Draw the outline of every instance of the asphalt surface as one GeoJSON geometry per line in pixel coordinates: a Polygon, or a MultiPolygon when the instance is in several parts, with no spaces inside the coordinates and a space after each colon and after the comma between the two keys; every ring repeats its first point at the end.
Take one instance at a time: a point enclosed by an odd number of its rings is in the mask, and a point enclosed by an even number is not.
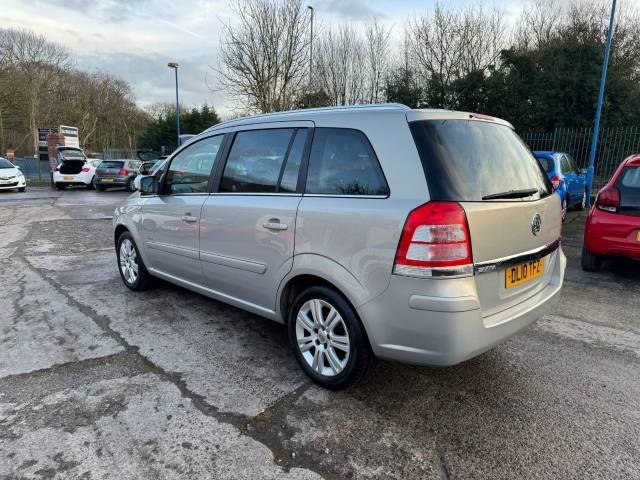
{"type": "Polygon", "coordinates": [[[156,289],[142,293],[129,292],[120,282],[112,242],[111,217],[114,206],[126,196],[125,192],[56,191],[32,188],[25,193],[0,193],[0,479],[151,479],[374,478],[387,479],[640,478],[640,264],[628,261],[607,262],[599,274],[587,274],[578,268],[584,214],[571,213],[564,229],[564,250],[570,260],[560,305],[538,324],[480,357],[451,368],[426,368],[381,362],[366,383],[344,392],[329,392],[310,384],[296,366],[282,326],[163,282],[156,289]]]}

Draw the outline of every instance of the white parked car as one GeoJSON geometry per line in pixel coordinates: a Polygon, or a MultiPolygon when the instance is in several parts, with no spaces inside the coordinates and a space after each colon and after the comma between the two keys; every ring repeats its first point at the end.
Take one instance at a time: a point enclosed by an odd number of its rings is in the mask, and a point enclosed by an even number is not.
{"type": "Polygon", "coordinates": [[[16,189],[22,192],[26,190],[26,180],[23,174],[17,166],[4,158],[0,157],[0,190],[16,189]]]}
{"type": "Polygon", "coordinates": [[[87,158],[82,149],[73,147],[57,147],[57,167],[53,174],[53,180],[55,187],[61,190],[73,185],[84,186],[90,189],[95,189],[94,177],[96,168],[100,161],[87,158]]]}

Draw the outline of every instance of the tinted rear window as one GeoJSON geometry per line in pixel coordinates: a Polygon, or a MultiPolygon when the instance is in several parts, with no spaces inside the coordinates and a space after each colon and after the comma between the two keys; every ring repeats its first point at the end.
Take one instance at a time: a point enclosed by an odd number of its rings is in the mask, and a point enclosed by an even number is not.
{"type": "Polygon", "coordinates": [[[431,199],[443,201],[482,201],[484,196],[519,190],[537,189],[538,193],[519,199],[509,199],[508,201],[534,200],[552,194],[552,188],[543,169],[522,141],[512,129],[506,126],[489,122],[473,120],[427,120],[410,123],[410,128],[424,168],[431,199]]]}
{"type": "Polygon", "coordinates": [[[552,173],[555,169],[555,163],[553,159],[549,157],[545,156],[538,156],[540,157],[536,157],[541,166],[547,173],[552,173]]]}
{"type": "Polygon", "coordinates": [[[102,161],[99,166],[98,168],[103,169],[118,169],[123,168],[124,164],[124,162],[118,161],[102,161]]]}
{"type": "Polygon", "coordinates": [[[620,193],[620,213],[632,215],[640,215],[640,167],[625,167],[616,185],[620,193]]]}

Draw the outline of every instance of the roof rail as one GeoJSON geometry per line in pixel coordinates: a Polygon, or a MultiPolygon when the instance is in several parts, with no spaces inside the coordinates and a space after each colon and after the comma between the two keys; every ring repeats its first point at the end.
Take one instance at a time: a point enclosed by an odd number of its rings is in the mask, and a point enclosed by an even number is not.
{"type": "Polygon", "coordinates": [[[314,108],[298,109],[245,116],[219,123],[208,128],[206,131],[236,122],[248,119],[269,117],[301,112],[327,112],[339,110],[373,109],[388,110],[411,110],[410,107],[400,103],[384,103],[382,104],[361,104],[341,106],[316,107],[314,108]]]}

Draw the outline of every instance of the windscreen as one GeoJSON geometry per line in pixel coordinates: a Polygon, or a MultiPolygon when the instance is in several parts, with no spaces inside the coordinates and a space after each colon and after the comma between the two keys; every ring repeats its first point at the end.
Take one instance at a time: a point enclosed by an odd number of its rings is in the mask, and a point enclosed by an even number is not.
{"type": "Polygon", "coordinates": [[[527,201],[536,200],[551,194],[552,188],[545,173],[536,159],[515,132],[507,126],[486,121],[453,119],[445,120],[428,120],[412,122],[409,125],[425,171],[431,200],[444,201],[479,201],[511,192],[532,191],[528,195],[519,197],[512,195],[506,201],[527,201]]]}
{"type": "Polygon", "coordinates": [[[0,158],[0,169],[13,168],[16,166],[4,158],[0,158]]]}
{"type": "Polygon", "coordinates": [[[119,169],[123,168],[124,162],[120,161],[102,161],[99,166],[98,168],[103,169],[119,169]]]}

